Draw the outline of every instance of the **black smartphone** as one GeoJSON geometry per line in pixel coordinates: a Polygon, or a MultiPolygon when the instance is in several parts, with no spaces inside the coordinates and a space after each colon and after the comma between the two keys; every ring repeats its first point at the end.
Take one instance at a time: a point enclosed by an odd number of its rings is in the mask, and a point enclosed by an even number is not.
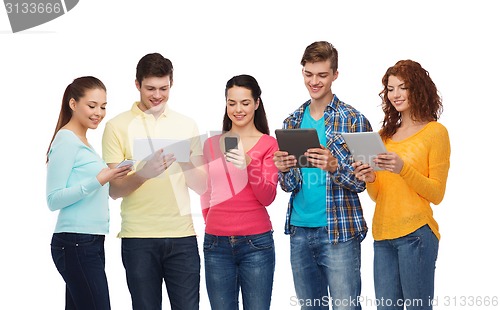
{"type": "Polygon", "coordinates": [[[232,149],[237,149],[238,147],[238,138],[236,137],[230,136],[226,136],[225,138],[224,136],[225,152],[227,152],[232,149]]]}

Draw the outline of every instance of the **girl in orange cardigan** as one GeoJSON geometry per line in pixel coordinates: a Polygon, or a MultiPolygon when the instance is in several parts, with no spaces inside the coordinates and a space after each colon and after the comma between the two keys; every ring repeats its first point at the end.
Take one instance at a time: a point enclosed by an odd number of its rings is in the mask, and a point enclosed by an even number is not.
{"type": "Polygon", "coordinates": [[[444,196],[450,161],[450,143],[447,129],[437,121],[442,111],[442,103],[436,87],[426,70],[417,62],[410,60],[401,60],[387,70],[382,79],[384,89],[380,94],[383,100],[382,107],[385,115],[380,134],[389,152],[377,156],[374,163],[383,170],[375,172],[369,165],[358,162],[354,163],[356,178],[366,181],[368,194],[376,203],[373,221],[374,255],[374,275],[375,291],[379,310],[400,309],[432,309],[432,300],[434,296],[434,276],[440,236],[437,223],[433,216],[431,204],[438,205],[444,196]]]}

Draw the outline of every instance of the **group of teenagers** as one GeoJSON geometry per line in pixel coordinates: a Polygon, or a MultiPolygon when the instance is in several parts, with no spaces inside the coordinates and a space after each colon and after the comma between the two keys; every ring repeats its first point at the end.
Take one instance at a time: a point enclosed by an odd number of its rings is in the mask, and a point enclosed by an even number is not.
{"type": "Polygon", "coordinates": [[[57,125],[47,153],[47,203],[50,210],[59,212],[51,243],[51,252],[54,264],[66,283],[66,309],[111,309],[105,268],[104,237],[109,231],[109,197],[121,200],[121,255],[133,309],[156,310],[162,308],[162,290],[164,282],[172,310],[200,309],[200,258],[190,205],[190,189],[199,195],[205,226],[203,248],[206,288],[212,310],[239,310],[239,295],[245,310],[270,310],[276,261],[272,225],[267,208],[275,200],[278,185],[290,195],[285,221],[285,234],[290,235],[290,259],[296,298],[302,309],[361,309],[361,244],[368,231],[358,194],[366,190],[375,204],[372,226],[374,245],[374,285],[378,309],[432,309],[435,270],[440,234],[431,206],[439,204],[444,197],[450,161],[450,144],[447,129],[437,121],[442,111],[441,97],[428,72],[414,60],[401,60],[388,68],[382,78],[381,104],[384,115],[379,132],[388,152],[377,155],[374,161],[378,169],[353,159],[340,133],[373,131],[370,122],[360,111],[340,100],[332,90],[332,84],[338,77],[338,52],[330,42],[316,41],[306,47],[301,60],[303,81],[311,97],[284,119],[283,128],[315,128],[322,147],[309,149],[304,155],[313,167],[297,168],[297,158],[278,148],[277,140],[271,136],[258,82],[250,75],[237,75],[228,80],[225,89],[226,104],[220,133],[201,141],[195,121],[170,109],[167,104],[174,79],[172,62],[158,53],[147,54],[137,63],[135,84],[141,97],[129,110],[119,114],[105,124],[102,141],[102,155],[98,154],[86,138],[87,129],[96,129],[106,114],[106,87],[99,79],[90,76],[78,77],[65,89],[57,125]],[[131,165],[119,166],[119,162],[133,157],[135,139],[173,139],[190,141],[189,162],[181,162],[160,148],[146,159],[131,165]],[[226,137],[237,137],[238,144],[229,149],[225,147],[226,137]]]}

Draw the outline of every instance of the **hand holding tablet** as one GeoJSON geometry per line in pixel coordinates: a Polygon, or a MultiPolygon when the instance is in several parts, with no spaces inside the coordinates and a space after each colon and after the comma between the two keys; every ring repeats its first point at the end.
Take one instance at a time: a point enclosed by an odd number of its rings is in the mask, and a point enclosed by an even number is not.
{"type": "Polygon", "coordinates": [[[279,129],[275,130],[277,140],[280,151],[286,151],[289,155],[293,155],[297,161],[295,167],[302,168],[309,168],[313,167],[304,154],[308,149],[315,148],[321,148],[321,147],[316,129],[279,129]]]}
{"type": "Polygon", "coordinates": [[[378,156],[376,155],[383,153],[387,153],[387,151],[378,132],[355,132],[353,133],[340,133],[347,145],[355,161],[360,161],[368,164],[375,170],[383,170],[374,164],[373,160],[378,156]]]}

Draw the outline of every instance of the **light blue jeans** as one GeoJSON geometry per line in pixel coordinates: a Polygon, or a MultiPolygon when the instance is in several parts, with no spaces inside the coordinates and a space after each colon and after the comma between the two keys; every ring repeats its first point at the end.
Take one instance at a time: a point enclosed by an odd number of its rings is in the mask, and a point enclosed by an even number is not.
{"type": "Polygon", "coordinates": [[[403,237],[395,239],[379,241],[374,241],[374,278],[375,292],[378,304],[377,310],[403,310],[405,305],[407,310],[422,310],[432,309],[432,300],[434,297],[434,286],[435,264],[437,259],[438,249],[438,240],[427,224],[414,232],[403,237]]]}
{"type": "Polygon", "coordinates": [[[317,309],[326,310],[330,308],[338,310],[360,310],[359,297],[361,290],[361,277],[360,273],[361,261],[361,242],[359,238],[354,238],[348,241],[335,244],[329,243],[327,227],[313,228],[291,226],[290,243],[291,249],[290,256],[294,283],[297,296],[290,301],[297,305],[301,305],[303,309],[317,309]]]}
{"type": "Polygon", "coordinates": [[[275,251],[272,231],[261,234],[244,236],[217,236],[205,233],[204,246],[204,252],[206,285],[211,306],[215,310],[239,310],[238,302],[239,290],[241,286],[243,309],[248,310],[265,310],[270,308],[275,266],[275,251]]]}

